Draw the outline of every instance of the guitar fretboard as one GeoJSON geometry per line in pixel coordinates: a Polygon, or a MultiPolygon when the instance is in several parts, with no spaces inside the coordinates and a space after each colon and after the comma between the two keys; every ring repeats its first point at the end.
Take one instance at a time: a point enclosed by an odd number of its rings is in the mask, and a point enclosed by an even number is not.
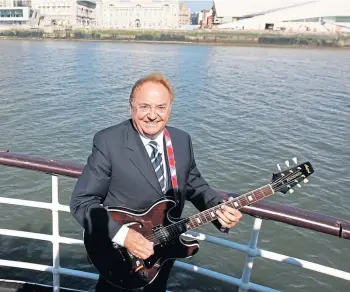
{"type": "Polygon", "coordinates": [[[187,231],[195,229],[208,223],[218,219],[217,210],[220,210],[223,205],[226,205],[238,209],[256,202],[274,193],[273,189],[270,184],[269,184],[262,187],[228,201],[206,210],[199,213],[186,218],[180,221],[163,228],[158,235],[156,233],[156,243],[162,243],[170,238],[174,238],[178,236],[187,231]]]}

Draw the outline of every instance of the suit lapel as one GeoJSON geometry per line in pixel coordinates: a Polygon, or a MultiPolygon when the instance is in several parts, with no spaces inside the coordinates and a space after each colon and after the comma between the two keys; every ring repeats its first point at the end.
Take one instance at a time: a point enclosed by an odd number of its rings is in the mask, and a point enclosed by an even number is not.
{"type": "Polygon", "coordinates": [[[129,157],[131,161],[140,172],[154,189],[162,196],[163,195],[152,164],[150,160],[147,152],[138,133],[134,128],[130,119],[130,124],[128,129],[127,136],[126,146],[129,157]]]}

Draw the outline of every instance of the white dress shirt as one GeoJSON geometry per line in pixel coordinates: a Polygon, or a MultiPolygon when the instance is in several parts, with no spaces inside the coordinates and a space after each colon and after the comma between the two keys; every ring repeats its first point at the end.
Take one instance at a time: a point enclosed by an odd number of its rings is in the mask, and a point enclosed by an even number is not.
{"type": "MultiPolygon", "coordinates": [[[[157,148],[159,152],[162,156],[162,162],[164,173],[165,185],[167,185],[167,171],[165,158],[164,151],[164,131],[163,131],[153,140],[158,144],[157,148]]],[[[125,225],[123,225],[116,234],[112,240],[114,242],[121,246],[124,246],[124,242],[128,232],[129,228],[125,225]]],[[[149,156],[151,156],[151,154],[153,150],[152,146],[149,145],[150,139],[140,135],[140,137],[144,145],[149,156]]]]}

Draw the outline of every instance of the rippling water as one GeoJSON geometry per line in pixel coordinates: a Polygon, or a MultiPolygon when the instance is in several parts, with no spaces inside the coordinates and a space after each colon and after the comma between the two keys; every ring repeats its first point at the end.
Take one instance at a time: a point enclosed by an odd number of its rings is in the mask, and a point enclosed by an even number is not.
{"type": "MultiPolygon", "coordinates": [[[[135,80],[149,72],[160,71],[168,76],[175,88],[175,103],[170,124],[184,129],[192,135],[197,162],[203,174],[213,187],[241,194],[270,182],[272,172],[277,172],[276,165],[297,155],[299,161],[308,160],[314,165],[315,172],[306,186],[287,196],[273,195],[269,200],[333,216],[349,219],[350,159],[349,147],[350,79],[350,52],[338,50],[255,48],[153,44],[133,44],[100,42],[28,41],[0,41],[0,148],[15,152],[83,163],[90,152],[93,134],[99,130],[128,118],[128,94],[135,80]]],[[[259,240],[259,247],[350,272],[349,262],[350,254],[348,241],[331,236],[264,220],[259,240]]],[[[346,281],[281,263],[256,258],[252,275],[253,282],[285,291],[349,291],[350,284],[346,281]]],[[[47,175],[9,168],[0,167],[1,196],[50,202],[51,180],[47,175]]],[[[51,212],[1,204],[0,228],[51,233],[51,212]]],[[[201,252],[188,262],[240,278],[245,257],[243,253],[203,242],[201,252]]],[[[52,253],[50,243],[1,236],[0,258],[26,261],[50,265],[52,253]]],[[[233,291],[229,285],[175,269],[168,284],[172,291],[233,291]]],[[[83,248],[62,246],[61,266],[94,271],[88,263],[83,248]]],[[[250,236],[253,219],[246,214],[241,223],[228,235],[220,234],[211,225],[199,230],[227,239],[232,239],[246,245],[250,236]]],[[[0,276],[50,283],[52,276],[15,269],[0,268],[0,276]]],[[[61,235],[81,239],[81,229],[69,214],[60,214],[61,235]]],[[[59,191],[61,204],[68,204],[75,179],[60,178],[59,191]]],[[[93,289],[94,282],[66,276],[62,278],[62,285],[83,289],[93,289]]],[[[185,214],[196,212],[189,204],[185,214]]]]}

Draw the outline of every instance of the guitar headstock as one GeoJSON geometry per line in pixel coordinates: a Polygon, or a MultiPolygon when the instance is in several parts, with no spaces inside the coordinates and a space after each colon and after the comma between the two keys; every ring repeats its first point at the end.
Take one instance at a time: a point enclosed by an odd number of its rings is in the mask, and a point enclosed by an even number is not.
{"type": "Polygon", "coordinates": [[[288,168],[287,170],[282,171],[278,163],[277,166],[280,171],[279,173],[273,174],[272,180],[270,184],[275,192],[279,191],[285,194],[289,191],[290,193],[294,192],[293,188],[296,186],[301,187],[300,182],[308,183],[308,178],[314,171],[314,170],[310,162],[305,162],[297,165],[297,159],[293,157],[293,161],[296,165],[292,167],[289,166],[289,161],[286,159],[285,163],[288,168]]]}

